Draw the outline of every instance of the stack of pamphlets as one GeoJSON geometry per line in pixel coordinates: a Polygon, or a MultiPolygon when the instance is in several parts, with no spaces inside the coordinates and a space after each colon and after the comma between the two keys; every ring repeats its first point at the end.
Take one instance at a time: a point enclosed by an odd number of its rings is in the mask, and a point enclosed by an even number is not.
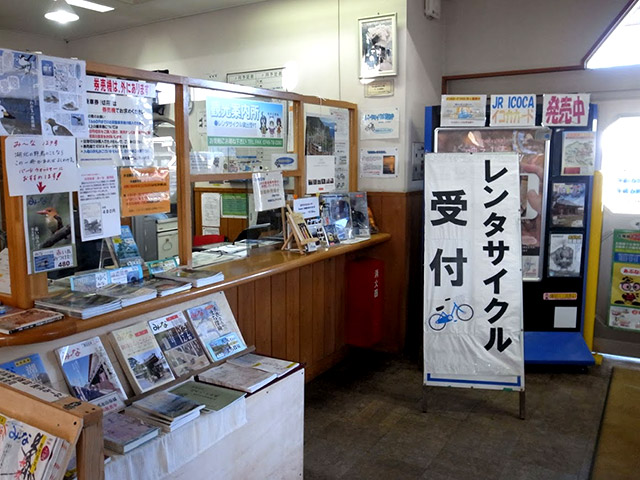
{"type": "Polygon", "coordinates": [[[51,388],[52,386],[50,378],[38,353],[35,353],[0,365],[0,369],[4,369],[21,376],[27,378],[51,388]]]}
{"type": "Polygon", "coordinates": [[[224,280],[224,276],[221,272],[217,272],[206,270],[197,270],[192,268],[180,267],[179,268],[173,269],[166,272],[158,273],[154,276],[161,278],[164,278],[178,281],[191,283],[195,287],[200,287],[219,282],[224,280]]]}
{"type": "Polygon", "coordinates": [[[59,362],[72,395],[81,400],[92,403],[102,408],[105,413],[123,409],[126,395],[112,364],[99,337],[94,337],[82,342],[62,347],[56,350],[59,362]]]}
{"type": "Polygon", "coordinates": [[[143,265],[144,261],[140,254],[130,227],[125,225],[126,226],[121,226],[121,235],[108,238],[107,241],[107,246],[110,252],[115,265],[121,267],[133,265],[143,265]]]}
{"type": "Polygon", "coordinates": [[[228,362],[234,365],[243,367],[254,368],[268,373],[272,373],[276,374],[278,378],[295,369],[300,364],[298,363],[264,356],[252,353],[247,354],[229,359],[228,362]]]}
{"type": "Polygon", "coordinates": [[[157,437],[160,431],[159,427],[150,425],[134,417],[117,413],[111,413],[103,417],[103,435],[105,448],[120,454],[125,454],[137,447],[157,437]]]}
{"type": "Polygon", "coordinates": [[[63,315],[60,313],[47,310],[32,308],[33,309],[19,311],[5,315],[0,316],[0,333],[7,334],[12,334],[21,331],[49,323],[62,319],[63,315]]]}
{"type": "Polygon", "coordinates": [[[168,279],[160,278],[152,278],[147,280],[146,280],[140,285],[146,287],[151,288],[156,290],[158,296],[160,297],[177,293],[191,289],[192,287],[191,283],[186,283],[168,279]]]}
{"type": "Polygon", "coordinates": [[[0,413],[0,425],[3,433],[0,437],[0,478],[15,479],[46,480],[54,479],[59,480],[63,477],[70,455],[69,443],[64,440],[23,422],[0,413]]]}
{"type": "Polygon", "coordinates": [[[170,390],[170,393],[185,397],[205,406],[202,412],[220,411],[246,395],[245,393],[219,386],[191,381],[188,381],[170,390]]]}
{"type": "Polygon", "coordinates": [[[69,291],[65,291],[54,295],[35,300],[35,306],[53,310],[78,318],[85,319],[104,314],[121,308],[121,300],[94,293],[69,291]]]}
{"type": "Polygon", "coordinates": [[[113,284],[97,290],[96,293],[120,300],[122,307],[126,307],[132,305],[153,299],[157,297],[157,291],[149,286],[141,286],[137,284],[130,284],[113,284]]]}
{"type": "Polygon", "coordinates": [[[199,416],[204,406],[187,398],[164,391],[160,391],[140,400],[133,402],[132,406],[125,410],[126,414],[133,416],[153,425],[160,427],[163,431],[168,432],[172,431],[180,427],[193,420],[199,416]]]}
{"type": "Polygon", "coordinates": [[[200,382],[221,386],[250,393],[254,392],[276,379],[277,375],[274,373],[269,373],[255,368],[238,366],[225,361],[222,365],[214,367],[196,376],[196,380],[200,382]]]}

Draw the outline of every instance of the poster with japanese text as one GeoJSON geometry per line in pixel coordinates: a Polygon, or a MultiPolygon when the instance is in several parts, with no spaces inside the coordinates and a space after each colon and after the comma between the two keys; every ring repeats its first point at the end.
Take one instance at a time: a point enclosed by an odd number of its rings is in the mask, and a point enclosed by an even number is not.
{"type": "Polygon", "coordinates": [[[640,231],[622,230],[614,230],[612,268],[611,287],[609,305],[609,326],[623,329],[640,331],[640,231]]]}
{"type": "Polygon", "coordinates": [[[221,194],[212,192],[203,192],[201,195],[201,209],[202,221],[201,221],[203,229],[207,227],[220,227],[221,203],[221,194]]]}
{"type": "Polygon", "coordinates": [[[395,139],[399,138],[399,108],[379,109],[363,109],[359,110],[360,120],[360,140],[389,139],[395,139]]]}
{"type": "Polygon", "coordinates": [[[486,123],[486,95],[442,95],[441,100],[441,109],[440,122],[441,126],[478,126],[483,127],[486,123]]]}
{"type": "Polygon", "coordinates": [[[79,179],[76,158],[76,152],[75,139],[71,137],[18,136],[5,139],[7,173],[10,196],[17,196],[76,191],[79,186],[79,179]]]}
{"type": "Polygon", "coordinates": [[[581,273],[583,234],[569,234],[563,233],[561,234],[550,234],[549,242],[548,269],[548,275],[551,277],[579,277],[581,273]]]}
{"type": "Polygon", "coordinates": [[[246,193],[221,193],[221,218],[248,218],[248,198],[246,193]]]}
{"type": "Polygon", "coordinates": [[[267,172],[263,173],[252,173],[252,180],[254,204],[256,213],[277,208],[283,208],[285,204],[285,198],[283,182],[283,177],[281,172],[267,172]]]}
{"type": "Polygon", "coordinates": [[[512,94],[510,95],[491,95],[490,110],[490,126],[534,126],[536,118],[536,94],[512,94]]]}
{"type": "Polygon", "coordinates": [[[335,159],[335,191],[340,192],[349,192],[349,165],[350,161],[349,140],[350,131],[349,128],[349,110],[342,108],[330,108],[330,117],[333,121],[335,125],[335,147],[334,151],[335,159]]]}
{"type": "Polygon", "coordinates": [[[164,213],[170,211],[170,186],[169,169],[165,167],[160,168],[154,167],[139,168],[129,167],[121,167],[119,170],[121,193],[121,206],[122,216],[147,215],[157,213],[164,213]]]}
{"type": "Polygon", "coordinates": [[[75,235],[73,215],[72,196],[69,192],[37,195],[28,195],[24,197],[24,219],[28,269],[29,273],[38,273],[76,266],[75,235]]]}
{"type": "MultiPolygon", "coordinates": [[[[154,147],[152,142],[153,130],[152,97],[131,94],[125,95],[89,92],[87,95],[88,111],[89,139],[80,141],[78,148],[78,159],[82,165],[149,166],[154,166],[154,147]]],[[[136,91],[145,89],[134,87],[138,82],[127,82],[135,85],[128,90],[136,91]]],[[[89,76],[89,85],[93,84],[89,76]]]]}
{"type": "Polygon", "coordinates": [[[596,150],[596,134],[592,131],[587,132],[565,131],[562,134],[562,162],[561,175],[593,175],[595,170],[596,150]]]}
{"type": "Polygon", "coordinates": [[[118,176],[116,167],[110,166],[92,166],[80,168],[80,187],[78,193],[81,237],[83,241],[87,241],[120,235],[121,231],[120,214],[120,202],[118,186],[118,176]]]}
{"type": "Polygon", "coordinates": [[[425,163],[424,326],[424,384],[430,385],[519,390],[524,388],[523,333],[522,328],[522,285],[520,237],[520,202],[517,194],[519,183],[518,155],[513,153],[451,154],[425,154],[425,163]]]}
{"type": "Polygon", "coordinates": [[[38,91],[38,58],[35,54],[5,49],[0,49],[0,136],[13,135],[38,135],[42,134],[40,114],[40,103],[38,91]]]}
{"type": "Polygon", "coordinates": [[[575,183],[566,183],[554,182],[552,186],[551,213],[551,226],[557,227],[580,228],[584,226],[585,195],[586,191],[586,184],[581,182],[575,183]]]}
{"type": "Polygon", "coordinates": [[[39,60],[40,75],[39,82],[39,89],[41,113],[42,134],[46,136],[71,136],[85,138],[89,135],[87,120],[86,83],[86,68],[85,61],[63,58],[44,56],[40,55],[39,60]]]}
{"type": "Polygon", "coordinates": [[[542,127],[508,129],[507,128],[459,129],[436,129],[435,140],[435,150],[442,153],[469,152],[517,152],[520,156],[520,199],[523,275],[524,280],[536,281],[541,279],[544,254],[544,234],[546,203],[549,142],[552,130],[542,127]]]}
{"type": "Polygon", "coordinates": [[[361,178],[393,177],[397,177],[398,173],[397,165],[398,163],[398,148],[379,148],[375,149],[360,149],[359,169],[361,178]]]}
{"type": "Polygon", "coordinates": [[[543,94],[543,105],[542,124],[545,126],[587,126],[589,117],[589,110],[590,94],[581,93],[583,94],[543,94]]]}
{"type": "Polygon", "coordinates": [[[284,147],[284,108],[282,104],[235,98],[221,98],[210,96],[206,98],[206,127],[209,146],[265,147],[284,147]]]}
{"type": "Polygon", "coordinates": [[[335,190],[335,157],[332,155],[311,155],[306,157],[306,194],[330,192],[335,190]]]}

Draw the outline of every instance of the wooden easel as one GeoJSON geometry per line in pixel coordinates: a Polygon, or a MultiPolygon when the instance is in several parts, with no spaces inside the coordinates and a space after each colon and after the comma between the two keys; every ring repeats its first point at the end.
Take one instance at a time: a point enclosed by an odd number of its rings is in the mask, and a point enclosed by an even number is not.
{"type": "Polygon", "coordinates": [[[310,235],[302,214],[292,211],[289,205],[286,205],[287,212],[286,213],[287,222],[289,226],[289,232],[281,249],[295,251],[302,254],[306,254],[305,247],[308,244],[317,243],[319,239],[310,235]],[[294,241],[297,247],[298,248],[293,248],[294,241]]]}

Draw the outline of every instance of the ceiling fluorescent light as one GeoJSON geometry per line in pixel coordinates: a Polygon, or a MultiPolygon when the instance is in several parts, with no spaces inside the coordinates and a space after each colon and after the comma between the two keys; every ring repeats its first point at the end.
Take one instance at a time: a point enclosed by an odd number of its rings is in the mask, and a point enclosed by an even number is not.
{"type": "Polygon", "coordinates": [[[66,0],[66,3],[73,6],[82,8],[87,9],[98,12],[103,13],[114,10],[114,8],[112,7],[93,2],[84,0],[66,0]]]}
{"type": "Polygon", "coordinates": [[[79,19],[79,17],[67,3],[63,0],[53,0],[53,4],[44,16],[49,20],[55,21],[59,23],[64,24],[75,21],[79,19]]]}

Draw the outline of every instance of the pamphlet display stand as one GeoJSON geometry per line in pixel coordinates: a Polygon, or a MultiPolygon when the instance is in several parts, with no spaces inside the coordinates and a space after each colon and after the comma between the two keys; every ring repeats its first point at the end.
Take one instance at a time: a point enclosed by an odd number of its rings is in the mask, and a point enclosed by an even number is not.
{"type": "Polygon", "coordinates": [[[306,252],[305,246],[308,244],[313,244],[319,241],[319,239],[315,237],[311,237],[302,214],[292,211],[288,204],[287,209],[286,216],[289,229],[289,233],[286,238],[283,245],[282,250],[289,249],[287,250],[296,251],[301,254],[305,254],[306,252]],[[294,241],[297,247],[298,248],[293,248],[294,241]]]}

